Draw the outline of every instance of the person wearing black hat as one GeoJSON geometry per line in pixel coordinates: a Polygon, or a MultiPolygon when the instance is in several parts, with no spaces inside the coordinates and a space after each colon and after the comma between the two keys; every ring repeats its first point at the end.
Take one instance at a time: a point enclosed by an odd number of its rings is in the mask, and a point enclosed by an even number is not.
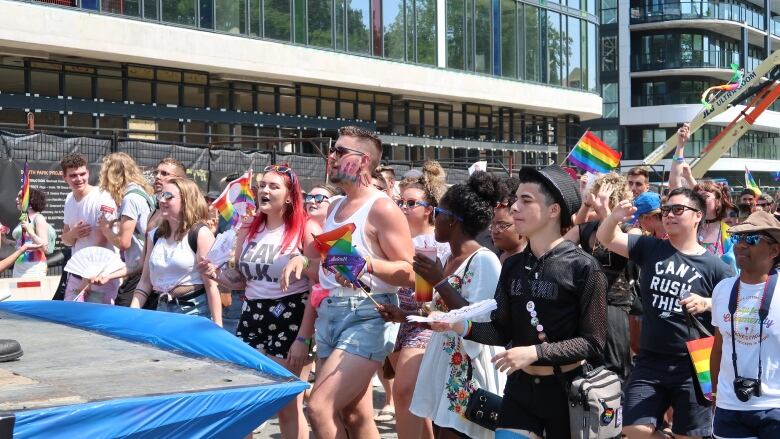
{"type": "Polygon", "coordinates": [[[492,315],[491,322],[479,323],[467,321],[454,324],[433,323],[434,330],[453,330],[478,343],[513,347],[493,357],[496,369],[509,374],[498,419],[497,433],[502,430],[507,434],[554,439],[570,437],[568,400],[560,375],[556,376],[556,368],[569,381],[579,374],[584,360],[601,363],[605,344],[607,327],[606,295],[607,278],[597,261],[572,242],[563,239],[562,229],[572,226],[572,214],[580,209],[581,199],[577,184],[560,166],[552,165],[540,170],[524,166],[520,171],[516,202],[512,207],[513,220],[518,233],[528,238],[529,244],[524,251],[509,258],[504,263],[495,295],[498,306],[492,315]]]}
{"type": "Polygon", "coordinates": [[[702,437],[711,435],[711,411],[703,396],[697,398],[697,379],[690,360],[686,342],[707,335],[699,330],[699,326],[711,331],[711,293],[717,283],[733,274],[732,269],[717,256],[710,253],[699,243],[697,230],[704,219],[706,204],[700,194],[688,188],[677,188],[669,193],[667,201],[661,208],[662,221],[669,239],[627,234],[620,230],[620,223],[631,219],[637,209],[628,201],[621,201],[600,225],[596,238],[610,250],[634,261],[640,269],[640,294],[643,310],[639,352],[627,385],[623,407],[623,433],[631,439],[661,437],[656,428],[663,421],[662,415],[671,406],[674,412],[672,432],[676,437],[702,437]]]}
{"type": "Polygon", "coordinates": [[[778,290],[778,263],[780,259],[780,222],[770,213],[759,210],[752,214],[741,224],[730,228],[739,275],[720,282],[713,291],[712,322],[716,329],[711,358],[712,388],[716,403],[713,426],[714,437],[743,438],[780,438],[780,376],[775,372],[780,361],[780,328],[774,323],[780,320],[780,306],[773,297],[778,290]]]}

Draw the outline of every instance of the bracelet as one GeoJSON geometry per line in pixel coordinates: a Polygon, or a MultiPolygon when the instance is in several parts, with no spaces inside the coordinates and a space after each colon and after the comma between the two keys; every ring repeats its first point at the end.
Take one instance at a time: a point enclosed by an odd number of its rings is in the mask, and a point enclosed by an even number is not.
{"type": "Polygon", "coordinates": [[[296,339],[294,340],[301,342],[306,345],[309,346],[313,345],[312,344],[312,340],[311,338],[307,338],[300,336],[296,336],[296,339]]]}
{"type": "Polygon", "coordinates": [[[682,156],[678,156],[680,157],[674,157],[674,160],[681,163],[685,162],[685,158],[682,156]]]}
{"type": "Polygon", "coordinates": [[[460,337],[467,337],[470,332],[472,327],[472,323],[471,320],[465,320],[464,325],[464,329],[463,333],[459,334],[460,337]]]}
{"type": "Polygon", "coordinates": [[[137,288],[133,291],[133,295],[134,294],[137,292],[141,292],[144,296],[145,297],[149,297],[150,293],[144,290],[137,288]]]}
{"type": "Polygon", "coordinates": [[[303,269],[305,270],[309,268],[310,264],[310,259],[306,256],[302,254],[298,255],[303,258],[303,269]]]}

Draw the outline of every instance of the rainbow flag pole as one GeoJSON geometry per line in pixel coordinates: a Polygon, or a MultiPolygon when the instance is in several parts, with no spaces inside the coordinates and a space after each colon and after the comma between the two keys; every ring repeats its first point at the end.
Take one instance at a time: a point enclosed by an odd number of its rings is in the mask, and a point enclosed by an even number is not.
{"type": "Polygon", "coordinates": [[[27,221],[27,211],[29,207],[30,195],[30,183],[29,168],[27,158],[25,161],[21,179],[20,211],[21,211],[20,221],[27,221]]]}
{"type": "Polygon", "coordinates": [[[619,165],[622,154],[613,150],[594,134],[587,129],[575,146],[563,161],[569,160],[576,166],[588,172],[595,173],[605,173],[610,171],[619,165]]]}

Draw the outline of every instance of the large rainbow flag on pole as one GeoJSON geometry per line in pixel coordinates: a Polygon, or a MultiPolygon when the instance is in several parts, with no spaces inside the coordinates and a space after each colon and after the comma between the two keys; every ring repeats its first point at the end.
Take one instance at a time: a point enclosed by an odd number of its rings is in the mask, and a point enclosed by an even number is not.
{"type": "Polygon", "coordinates": [[[588,172],[595,173],[605,173],[610,171],[618,166],[621,158],[621,154],[613,150],[594,134],[590,131],[586,131],[566,158],[574,165],[588,172]]]}
{"type": "Polygon", "coordinates": [[[248,208],[256,208],[254,197],[251,189],[252,171],[250,169],[239,178],[229,183],[222,193],[212,204],[217,210],[219,214],[220,228],[222,229],[231,228],[237,224],[241,215],[246,214],[248,208]]]}
{"type": "Polygon", "coordinates": [[[745,166],[745,187],[750,189],[755,192],[756,196],[760,196],[762,193],[758,184],[757,184],[747,166],[745,166]]]}
{"type": "Polygon", "coordinates": [[[29,169],[27,160],[25,160],[24,166],[21,178],[21,186],[20,207],[21,215],[20,220],[26,220],[27,211],[29,207],[30,195],[30,180],[29,169]]]}

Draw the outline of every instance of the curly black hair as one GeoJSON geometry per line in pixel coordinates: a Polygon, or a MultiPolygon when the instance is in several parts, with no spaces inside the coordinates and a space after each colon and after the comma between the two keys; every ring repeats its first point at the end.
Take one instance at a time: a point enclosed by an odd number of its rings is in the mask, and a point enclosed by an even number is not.
{"type": "Polygon", "coordinates": [[[462,226],[464,233],[473,238],[486,229],[493,219],[493,207],[506,196],[506,186],[496,177],[483,171],[477,171],[471,175],[465,184],[457,184],[450,187],[441,199],[440,204],[446,204],[453,213],[463,219],[462,226]]]}

